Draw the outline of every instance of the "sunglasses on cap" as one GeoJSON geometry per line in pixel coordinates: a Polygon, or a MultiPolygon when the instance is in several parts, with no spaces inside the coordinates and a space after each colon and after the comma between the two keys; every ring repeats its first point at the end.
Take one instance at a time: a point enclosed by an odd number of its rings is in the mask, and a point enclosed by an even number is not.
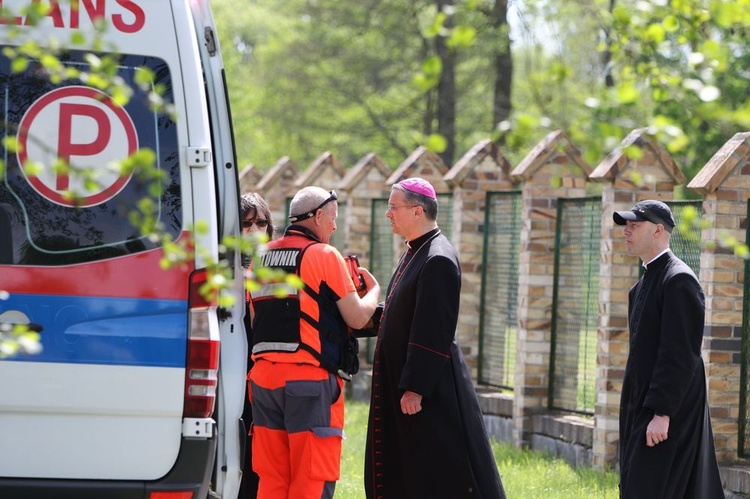
{"type": "Polygon", "coordinates": [[[325,205],[332,201],[336,201],[338,198],[334,189],[329,192],[329,197],[314,209],[308,212],[299,215],[289,216],[290,222],[296,222],[304,220],[311,218],[316,214],[318,210],[322,209],[325,205]]]}

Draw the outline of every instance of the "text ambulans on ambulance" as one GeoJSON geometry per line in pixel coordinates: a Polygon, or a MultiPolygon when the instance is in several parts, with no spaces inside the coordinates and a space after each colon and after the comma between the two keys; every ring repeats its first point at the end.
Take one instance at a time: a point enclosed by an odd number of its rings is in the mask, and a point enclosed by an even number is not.
{"type": "Polygon", "coordinates": [[[42,352],[0,360],[0,497],[202,499],[208,497],[236,498],[240,479],[243,432],[241,426],[247,346],[242,324],[243,300],[224,310],[198,292],[212,263],[228,258],[235,295],[242,297],[242,274],[239,255],[222,253],[222,238],[239,233],[238,179],[219,42],[207,0],[4,0],[0,44],[10,48],[32,38],[48,47],[57,42],[65,48],[57,55],[64,67],[88,73],[97,60],[89,55],[116,54],[116,76],[132,89],[132,96],[123,107],[105,90],[95,88],[87,78],[50,79],[33,58],[22,72],[13,71],[13,60],[0,55],[0,74],[4,175],[0,176],[0,326],[29,323],[41,326],[42,352]],[[155,179],[111,167],[114,162],[146,149],[153,151],[161,185],[154,209],[159,226],[176,241],[194,240],[197,255],[186,264],[164,269],[159,264],[165,253],[160,240],[145,236],[128,219],[148,195],[155,179]],[[149,68],[165,100],[174,106],[174,113],[156,112],[149,104],[149,92],[140,87],[139,68],[149,68]],[[35,26],[23,11],[30,5],[48,7],[35,26]],[[95,45],[94,25],[106,24],[101,45],[95,45]],[[53,167],[59,158],[73,167],[68,170],[53,167]],[[206,231],[191,231],[200,224],[206,231]]]}

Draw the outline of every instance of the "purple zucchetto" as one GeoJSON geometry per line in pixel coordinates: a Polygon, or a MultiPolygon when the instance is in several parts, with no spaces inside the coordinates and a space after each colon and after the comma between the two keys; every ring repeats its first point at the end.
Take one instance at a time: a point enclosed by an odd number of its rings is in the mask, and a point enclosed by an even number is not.
{"type": "Polygon", "coordinates": [[[403,180],[397,184],[411,192],[425,196],[432,199],[436,199],[436,193],[434,187],[427,181],[421,178],[416,177],[403,180]]]}

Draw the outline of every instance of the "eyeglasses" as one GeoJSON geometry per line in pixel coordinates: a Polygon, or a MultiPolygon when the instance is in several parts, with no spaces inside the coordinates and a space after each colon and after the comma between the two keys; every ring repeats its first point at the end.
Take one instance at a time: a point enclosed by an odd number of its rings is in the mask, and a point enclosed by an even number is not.
{"type": "Polygon", "coordinates": [[[267,227],[269,223],[267,219],[255,219],[253,220],[242,220],[241,224],[243,229],[248,229],[255,225],[260,228],[263,229],[267,227]]]}
{"type": "Polygon", "coordinates": [[[299,215],[289,216],[290,222],[295,222],[305,220],[311,218],[316,214],[318,210],[322,209],[325,205],[333,201],[337,201],[338,197],[334,189],[329,192],[330,196],[314,209],[308,212],[299,215]]]}
{"type": "Polygon", "coordinates": [[[387,211],[389,212],[393,212],[400,208],[409,207],[409,208],[414,207],[419,205],[394,205],[389,203],[388,206],[387,211]]]}

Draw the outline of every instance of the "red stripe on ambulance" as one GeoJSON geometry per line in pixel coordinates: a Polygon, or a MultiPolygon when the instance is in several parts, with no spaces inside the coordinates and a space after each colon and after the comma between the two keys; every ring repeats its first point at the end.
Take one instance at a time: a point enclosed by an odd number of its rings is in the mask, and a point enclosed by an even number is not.
{"type": "MultiPolygon", "coordinates": [[[[60,267],[39,267],[15,265],[0,266],[0,274],[2,278],[0,289],[9,293],[81,296],[88,296],[125,298],[187,300],[187,289],[185,284],[194,268],[192,264],[180,265],[166,272],[161,265],[164,255],[163,249],[156,249],[127,256],[112,259],[60,267]],[[159,276],[155,279],[148,279],[143,276],[159,276]]],[[[189,237],[190,233],[184,232],[181,237],[189,237]]]]}

